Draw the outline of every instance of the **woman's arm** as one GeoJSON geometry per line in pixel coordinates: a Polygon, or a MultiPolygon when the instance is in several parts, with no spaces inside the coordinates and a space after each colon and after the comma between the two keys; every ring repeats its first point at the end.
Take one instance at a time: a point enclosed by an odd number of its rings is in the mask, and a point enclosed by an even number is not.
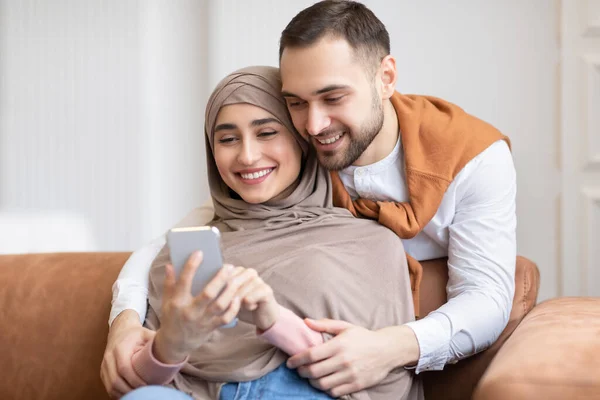
{"type": "Polygon", "coordinates": [[[241,300],[241,306],[238,316],[240,320],[252,324],[256,327],[257,335],[290,355],[294,355],[316,345],[324,342],[322,334],[313,330],[305,324],[304,320],[290,310],[280,305],[275,298],[273,290],[254,270],[247,270],[254,275],[250,285],[239,293],[241,300]]]}
{"type": "MultiPolygon", "coordinates": [[[[112,306],[109,319],[109,327],[118,315],[125,310],[129,309],[133,310],[138,314],[141,325],[144,322],[147,308],[147,300],[149,281],[149,274],[152,263],[167,241],[164,234],[136,251],[132,254],[123,267],[117,279],[112,288],[113,292],[112,306]]],[[[183,219],[176,226],[176,227],[208,224],[214,218],[214,208],[210,199],[201,206],[194,209],[183,219]]]]}
{"type": "MultiPolygon", "coordinates": [[[[277,321],[268,329],[264,332],[257,328],[257,334],[263,339],[290,355],[298,354],[308,348],[323,343],[323,339],[322,334],[309,328],[301,318],[288,309],[279,305],[277,321]]],[[[183,366],[187,360],[187,357],[181,361],[173,364],[161,362],[156,355],[155,342],[151,340],[132,356],[132,361],[133,369],[142,379],[150,384],[155,384],[162,385],[170,382],[183,366]]]]}
{"type": "Polygon", "coordinates": [[[303,319],[285,307],[279,306],[278,316],[275,323],[268,329],[264,331],[257,329],[257,334],[263,339],[282,350],[289,355],[295,355],[309,348],[323,343],[324,339],[321,333],[313,330],[307,326],[303,319]]]}

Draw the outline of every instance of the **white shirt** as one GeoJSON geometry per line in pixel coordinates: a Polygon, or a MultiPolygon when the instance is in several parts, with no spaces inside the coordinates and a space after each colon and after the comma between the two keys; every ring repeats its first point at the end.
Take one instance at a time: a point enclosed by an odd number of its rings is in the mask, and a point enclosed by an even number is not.
{"type": "MultiPolygon", "coordinates": [[[[426,370],[440,370],[448,363],[453,363],[487,348],[494,343],[507,324],[513,300],[516,253],[516,216],[515,212],[516,176],[510,151],[504,140],[493,144],[469,162],[450,184],[434,217],[416,237],[403,241],[405,251],[419,261],[448,256],[449,281],[447,287],[448,302],[420,320],[406,324],[415,332],[420,348],[420,358],[416,367],[416,373],[426,370]]],[[[360,197],[382,201],[408,201],[408,195],[405,180],[402,146],[399,140],[393,151],[384,159],[374,164],[361,167],[352,166],[340,171],[340,178],[353,198],[360,197]]],[[[126,263],[113,287],[113,303],[109,323],[124,309],[135,309],[143,322],[146,311],[146,300],[150,265],[166,241],[162,237],[134,253],[126,263]]]]}
{"type": "MultiPolygon", "coordinates": [[[[513,298],[516,255],[516,216],[515,211],[516,175],[510,150],[504,140],[493,144],[469,162],[457,175],[448,188],[434,217],[416,237],[402,241],[406,252],[419,261],[448,256],[449,281],[447,287],[448,302],[422,319],[406,324],[414,331],[420,346],[420,357],[416,369],[417,373],[426,370],[440,370],[448,363],[452,363],[488,348],[499,336],[508,323],[513,298]]],[[[341,171],[339,175],[352,198],[360,197],[373,200],[402,202],[409,200],[405,179],[404,154],[399,140],[394,149],[386,158],[374,164],[362,167],[351,166],[341,171]]]]}

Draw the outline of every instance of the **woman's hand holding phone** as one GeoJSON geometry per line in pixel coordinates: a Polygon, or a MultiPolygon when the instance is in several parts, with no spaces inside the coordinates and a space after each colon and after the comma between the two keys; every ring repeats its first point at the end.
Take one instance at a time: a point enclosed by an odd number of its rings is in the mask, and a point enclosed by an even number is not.
{"type": "Polygon", "coordinates": [[[163,363],[174,364],[181,362],[193,351],[200,347],[214,330],[233,321],[239,313],[239,320],[252,324],[264,331],[272,326],[278,317],[279,306],[275,299],[271,288],[260,278],[255,270],[225,264],[211,281],[206,285],[201,293],[194,297],[191,292],[193,278],[202,261],[202,252],[195,252],[187,261],[178,279],[171,264],[167,264],[161,312],[161,325],[155,337],[153,352],[156,358],[163,363]]]}
{"type": "Polygon", "coordinates": [[[155,337],[153,352],[156,358],[163,363],[172,364],[178,363],[185,359],[190,353],[202,345],[213,331],[223,325],[230,323],[236,316],[240,310],[241,299],[236,295],[238,290],[253,274],[241,273],[239,269],[227,264],[223,266],[212,280],[206,285],[201,293],[194,297],[191,293],[192,281],[195,273],[202,261],[202,252],[195,252],[187,261],[178,279],[171,264],[166,265],[166,272],[161,310],[161,325],[155,337]]]}

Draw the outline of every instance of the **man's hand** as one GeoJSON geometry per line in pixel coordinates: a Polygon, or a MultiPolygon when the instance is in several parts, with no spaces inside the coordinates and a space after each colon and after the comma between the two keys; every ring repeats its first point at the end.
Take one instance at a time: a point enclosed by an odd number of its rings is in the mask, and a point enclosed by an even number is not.
{"type": "Polygon", "coordinates": [[[106,347],[101,367],[101,377],[108,394],[113,398],[119,398],[135,388],[147,385],[133,369],[131,359],[132,355],[138,348],[142,347],[155,336],[155,332],[143,327],[139,320],[138,314],[132,310],[125,310],[114,320],[109,333],[106,347]]]}
{"type": "Polygon", "coordinates": [[[298,373],[309,380],[312,386],[326,392],[333,397],[338,397],[376,385],[384,379],[392,369],[418,362],[419,350],[417,339],[411,329],[405,326],[388,327],[377,331],[372,331],[341,321],[326,319],[316,321],[307,319],[306,323],[311,329],[332,334],[337,336],[325,343],[311,348],[290,358],[287,363],[288,368],[298,368],[298,373]]]}

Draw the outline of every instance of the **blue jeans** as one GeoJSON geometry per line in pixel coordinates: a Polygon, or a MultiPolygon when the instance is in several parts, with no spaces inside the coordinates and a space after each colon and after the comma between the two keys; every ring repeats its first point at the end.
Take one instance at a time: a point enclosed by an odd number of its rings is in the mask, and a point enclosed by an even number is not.
{"type": "Polygon", "coordinates": [[[333,399],[328,394],[312,387],[306,379],[299,376],[296,370],[288,369],[284,363],[280,367],[268,374],[254,381],[235,383],[228,383],[221,388],[220,400],[260,400],[293,399],[319,400],[324,399],[333,399]]]}
{"type": "Polygon", "coordinates": [[[160,386],[153,386],[147,386],[141,387],[130,392],[121,398],[121,400],[193,400],[191,397],[184,393],[174,389],[166,387],[160,386]]]}
{"type": "MultiPolygon", "coordinates": [[[[307,380],[299,376],[296,370],[290,370],[283,363],[280,367],[268,374],[254,381],[235,383],[227,383],[222,387],[220,395],[220,400],[266,400],[289,399],[300,399],[313,400],[332,399],[329,395],[312,387],[307,380]]],[[[135,390],[124,396],[121,400],[193,400],[188,395],[174,389],[160,386],[146,386],[135,390]]]]}

